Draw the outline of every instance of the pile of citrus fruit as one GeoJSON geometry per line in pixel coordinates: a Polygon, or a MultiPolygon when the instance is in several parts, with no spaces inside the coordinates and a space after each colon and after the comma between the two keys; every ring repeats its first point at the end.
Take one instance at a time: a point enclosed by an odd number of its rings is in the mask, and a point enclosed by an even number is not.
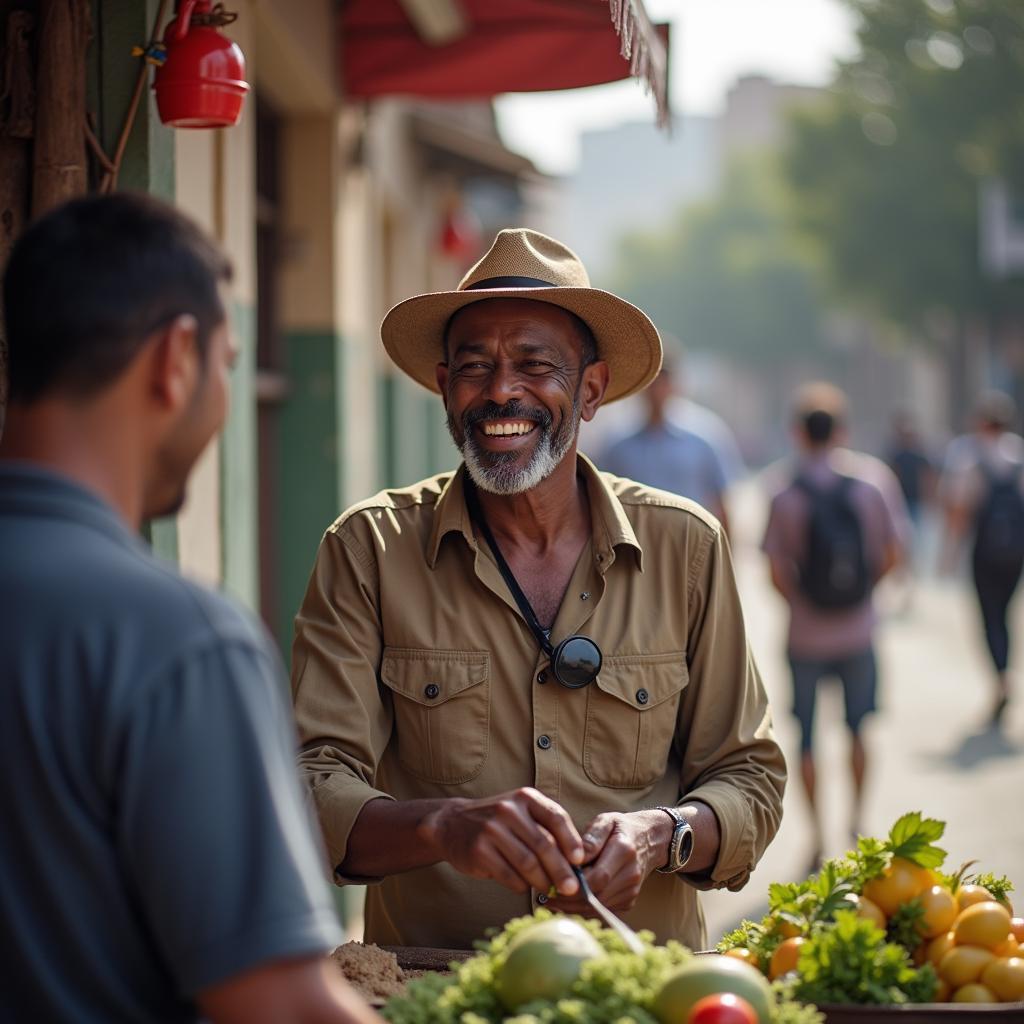
{"type": "Polygon", "coordinates": [[[1024,918],[1015,915],[1008,894],[1014,889],[1008,879],[989,874],[968,874],[972,861],[950,876],[940,870],[946,853],[934,845],[945,825],[914,812],[899,819],[885,840],[861,838],[856,849],[824,865],[821,872],[801,883],[771,886],[768,913],[760,922],[746,922],[722,941],[719,951],[757,967],[771,979],[789,979],[796,997],[818,1002],[880,1003],[885,1002],[1024,1003],[1024,918]],[[883,965],[887,977],[876,985],[883,965]]]}

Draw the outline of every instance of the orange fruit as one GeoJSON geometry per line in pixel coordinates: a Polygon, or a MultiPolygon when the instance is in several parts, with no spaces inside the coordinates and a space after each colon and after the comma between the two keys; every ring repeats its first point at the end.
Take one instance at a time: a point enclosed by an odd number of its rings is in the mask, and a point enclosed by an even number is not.
{"type": "Polygon", "coordinates": [[[957,898],[960,911],[961,911],[974,904],[993,900],[992,894],[982,886],[974,884],[969,884],[959,887],[957,894],[957,898]]]}
{"type": "Polygon", "coordinates": [[[1010,914],[1001,904],[991,900],[970,905],[958,915],[952,927],[957,945],[970,945],[979,946],[992,950],[1005,942],[1010,930],[1010,914]]]}
{"type": "Polygon", "coordinates": [[[1001,1002],[1024,1000],[1024,959],[1015,958],[998,958],[984,968],[980,981],[993,992],[1001,1002]]]}
{"type": "Polygon", "coordinates": [[[755,953],[747,947],[735,947],[724,952],[724,956],[729,956],[747,963],[756,968],[759,968],[759,960],[755,953]]]}
{"type": "Polygon", "coordinates": [[[928,943],[926,955],[927,961],[937,967],[942,958],[955,944],[953,933],[950,931],[933,939],[928,943]]]}
{"type": "Polygon", "coordinates": [[[890,918],[899,906],[912,900],[933,883],[933,877],[930,872],[903,858],[895,857],[890,866],[882,875],[870,880],[863,886],[863,895],[876,904],[890,918]]]}
{"type": "Polygon", "coordinates": [[[950,949],[939,961],[938,970],[940,976],[955,990],[969,983],[977,981],[985,967],[996,959],[991,951],[980,947],[967,945],[961,946],[957,945],[950,949]]]}
{"type": "Polygon", "coordinates": [[[991,990],[981,983],[969,983],[957,989],[953,994],[951,1001],[959,1003],[995,1003],[999,1001],[991,990]]]}
{"type": "Polygon", "coordinates": [[[772,956],[769,971],[769,978],[773,980],[790,971],[796,969],[799,955],[799,949],[807,940],[800,936],[794,936],[784,940],[776,949],[772,956]]]}
{"type": "Polygon", "coordinates": [[[950,986],[943,978],[938,978],[936,991],[932,1001],[937,1002],[944,1002],[948,1001],[952,991],[950,986]]]}
{"type": "Polygon", "coordinates": [[[948,931],[958,914],[957,900],[949,889],[940,885],[933,885],[919,895],[924,913],[919,928],[923,938],[932,939],[948,931]]]}
{"type": "Polygon", "coordinates": [[[1019,943],[1024,943],[1024,918],[1020,917],[1011,917],[1011,931],[1019,943]]]}

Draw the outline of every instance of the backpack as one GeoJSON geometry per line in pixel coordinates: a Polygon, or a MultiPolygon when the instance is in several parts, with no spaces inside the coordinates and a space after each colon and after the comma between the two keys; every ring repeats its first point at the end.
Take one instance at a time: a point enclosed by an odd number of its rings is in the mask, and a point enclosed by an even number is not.
{"type": "Polygon", "coordinates": [[[1017,469],[1007,477],[997,478],[986,465],[979,464],[987,485],[985,497],[980,504],[975,517],[974,557],[978,561],[991,566],[1003,565],[1024,559],[1024,497],[1021,492],[1021,469],[1017,469]]]}
{"type": "Polygon", "coordinates": [[[817,487],[805,478],[798,477],[795,483],[809,499],[810,508],[807,524],[807,542],[803,560],[798,564],[800,589],[813,605],[825,610],[839,610],[853,607],[863,602],[871,592],[872,580],[866,556],[863,529],[858,513],[851,499],[852,479],[841,475],[836,484],[825,489],[817,487]]]}

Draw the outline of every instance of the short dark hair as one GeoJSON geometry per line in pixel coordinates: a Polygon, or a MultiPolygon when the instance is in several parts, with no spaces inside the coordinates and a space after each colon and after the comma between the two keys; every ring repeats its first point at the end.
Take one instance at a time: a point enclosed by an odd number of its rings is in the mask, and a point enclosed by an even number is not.
{"type": "MultiPolygon", "coordinates": [[[[576,329],[581,345],[581,369],[597,361],[599,357],[597,343],[591,328],[583,319],[573,312],[562,307],[557,307],[569,314],[576,329]]],[[[451,315],[445,325],[443,333],[443,359],[447,364],[449,357],[449,336],[452,323],[457,315],[468,306],[462,306],[451,315]]],[[[521,296],[526,299],[530,296],[521,296]]]]}
{"type": "Polygon", "coordinates": [[[814,445],[822,445],[829,442],[837,428],[845,425],[847,410],[846,398],[841,390],[826,382],[814,382],[801,388],[797,395],[794,410],[794,419],[808,440],[814,445]]]}
{"type": "Polygon", "coordinates": [[[231,264],[221,251],[194,222],[170,206],[146,194],[126,193],[85,197],[62,204],[29,227],[14,245],[2,285],[8,350],[9,401],[30,403],[55,392],[86,398],[108,386],[123,373],[153,332],[185,313],[197,318],[197,342],[204,362],[210,334],[226,317],[217,285],[231,279],[231,264]]]}

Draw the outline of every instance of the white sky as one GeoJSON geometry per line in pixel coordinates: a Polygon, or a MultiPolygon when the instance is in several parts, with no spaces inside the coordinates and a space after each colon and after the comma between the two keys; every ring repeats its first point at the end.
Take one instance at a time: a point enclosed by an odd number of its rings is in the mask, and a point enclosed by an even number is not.
{"type": "MultiPolygon", "coordinates": [[[[653,22],[672,21],[670,82],[673,111],[713,115],[720,111],[730,85],[741,74],[760,73],[788,83],[818,85],[828,82],[835,59],[849,56],[855,51],[854,20],[839,0],[645,0],[645,7],[653,22]]],[[[613,126],[623,122],[654,119],[654,102],[634,79],[602,86],[557,92],[508,95],[496,101],[500,130],[507,146],[531,158],[539,169],[554,174],[571,173],[578,156],[578,135],[582,131],[613,126]]]]}

